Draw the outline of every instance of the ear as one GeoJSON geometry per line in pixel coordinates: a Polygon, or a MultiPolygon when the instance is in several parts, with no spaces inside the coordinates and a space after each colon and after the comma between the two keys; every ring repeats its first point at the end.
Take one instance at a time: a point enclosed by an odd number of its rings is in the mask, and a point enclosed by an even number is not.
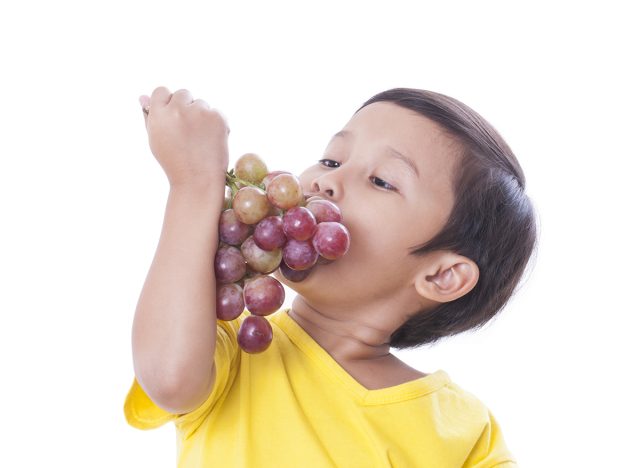
{"type": "Polygon", "coordinates": [[[434,259],[432,258],[424,268],[420,269],[415,279],[415,287],[418,294],[427,299],[440,303],[452,301],[463,296],[473,289],[479,280],[479,268],[475,262],[466,257],[448,252],[444,252],[434,259]]]}

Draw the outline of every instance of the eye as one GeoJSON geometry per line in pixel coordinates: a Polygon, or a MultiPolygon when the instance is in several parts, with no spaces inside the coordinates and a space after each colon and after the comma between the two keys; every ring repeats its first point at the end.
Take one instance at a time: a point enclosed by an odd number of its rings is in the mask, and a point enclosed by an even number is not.
{"type": "Polygon", "coordinates": [[[339,163],[335,161],[328,159],[322,159],[318,161],[318,162],[326,167],[329,167],[334,168],[338,167],[339,163]],[[337,165],[333,166],[325,164],[324,164],[324,162],[334,163],[337,165]]]}
{"type": "MultiPolygon", "coordinates": [[[[385,190],[390,191],[397,191],[397,188],[383,180],[375,176],[371,176],[369,179],[377,186],[385,190]]],[[[319,159],[318,163],[326,167],[332,168],[336,168],[340,166],[340,163],[330,159],[319,159]]]]}
{"type": "Polygon", "coordinates": [[[371,176],[370,179],[374,184],[378,186],[387,190],[393,191],[397,191],[397,189],[393,186],[389,184],[385,181],[375,176],[371,176]]]}

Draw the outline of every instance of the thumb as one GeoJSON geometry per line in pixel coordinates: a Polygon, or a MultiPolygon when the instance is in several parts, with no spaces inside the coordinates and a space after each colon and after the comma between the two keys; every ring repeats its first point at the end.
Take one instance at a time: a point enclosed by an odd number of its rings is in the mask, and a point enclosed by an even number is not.
{"type": "Polygon", "coordinates": [[[149,112],[150,101],[150,97],[145,95],[141,95],[139,98],[139,101],[142,108],[145,120],[145,123],[149,112]]]}

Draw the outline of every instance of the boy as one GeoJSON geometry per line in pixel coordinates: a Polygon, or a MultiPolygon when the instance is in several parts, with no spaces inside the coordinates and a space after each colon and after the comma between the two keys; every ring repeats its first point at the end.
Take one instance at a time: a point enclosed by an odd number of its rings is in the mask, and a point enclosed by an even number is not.
{"type": "Polygon", "coordinates": [[[244,315],[231,322],[216,321],[213,259],[218,243],[218,220],[223,204],[229,128],[221,115],[184,89],[172,94],[161,86],[143,101],[151,149],[169,178],[170,191],[161,238],[137,306],[133,327],[134,381],[124,406],[128,423],[144,430],[174,421],[178,434],[178,467],[470,467],[517,466],[490,411],[471,394],[457,386],[443,370],[424,375],[389,353],[390,347],[413,347],[483,325],[503,307],[520,279],[537,240],[532,205],[524,193],[524,174],[509,148],[491,126],[467,106],[451,98],[427,91],[401,88],[380,93],[366,102],[331,140],[322,158],[299,176],[306,194],[327,198],[338,205],[351,236],[351,249],[340,260],[317,266],[305,280],[295,283],[274,272],[275,277],[298,293],[291,306],[268,317],[273,327],[273,343],[260,355],[241,352],[235,339],[244,315]]]}

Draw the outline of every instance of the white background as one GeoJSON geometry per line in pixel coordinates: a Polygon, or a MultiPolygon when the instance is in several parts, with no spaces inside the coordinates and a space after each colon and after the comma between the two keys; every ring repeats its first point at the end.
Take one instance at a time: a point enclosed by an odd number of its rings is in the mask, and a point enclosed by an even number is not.
{"type": "Polygon", "coordinates": [[[342,128],[360,104],[378,91],[401,86],[429,89],[461,99],[489,120],[511,145],[523,168],[542,226],[537,264],[524,285],[494,323],[480,331],[455,337],[433,347],[398,354],[424,373],[444,368],[454,381],[480,398],[494,413],[520,466],[632,466],[637,460],[638,419],[637,334],[640,310],[637,302],[638,254],[638,107],[638,16],[624,3],[576,4],[500,1],[437,6],[424,2],[258,2],[55,2],[5,2],[0,9],[0,259],[2,466],[172,467],[175,463],[175,436],[172,424],[145,433],[127,426],[121,408],[133,377],[130,336],[135,306],[158,241],[169,186],[149,149],[137,97],[163,85],[173,91],[184,87],[224,113],[230,123],[230,161],[249,151],[260,153],[272,168],[298,172],[317,160],[331,135],[342,128]]]}

